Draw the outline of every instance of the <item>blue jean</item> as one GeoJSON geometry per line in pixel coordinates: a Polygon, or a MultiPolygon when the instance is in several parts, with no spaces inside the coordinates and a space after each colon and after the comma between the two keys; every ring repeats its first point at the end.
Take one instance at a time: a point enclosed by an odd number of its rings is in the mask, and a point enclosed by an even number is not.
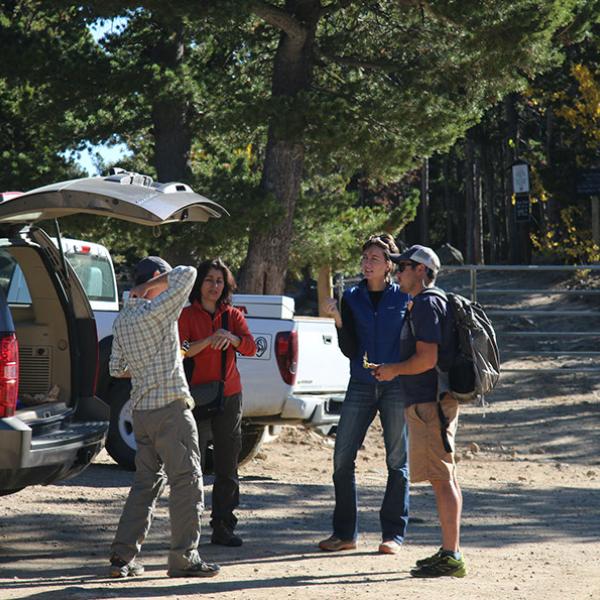
{"type": "Polygon", "coordinates": [[[336,501],[333,518],[333,534],[344,540],[356,540],[358,532],[357,513],[357,494],[355,478],[355,460],[369,427],[378,411],[383,429],[388,473],[387,485],[380,511],[380,519],[383,541],[394,540],[402,544],[408,523],[409,499],[409,489],[407,455],[407,437],[404,416],[404,405],[399,385],[395,381],[370,384],[351,379],[345,397],[337,430],[334,454],[334,472],[333,477],[336,501]]]}

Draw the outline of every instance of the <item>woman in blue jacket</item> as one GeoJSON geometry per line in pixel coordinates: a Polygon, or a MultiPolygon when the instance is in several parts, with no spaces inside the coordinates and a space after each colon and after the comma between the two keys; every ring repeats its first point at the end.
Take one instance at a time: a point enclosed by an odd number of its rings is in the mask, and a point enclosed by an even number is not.
{"type": "Polygon", "coordinates": [[[408,521],[409,493],[407,458],[407,445],[403,400],[397,379],[387,382],[379,382],[374,378],[370,364],[398,362],[400,354],[400,333],[409,296],[402,292],[397,284],[391,282],[392,263],[388,255],[399,252],[391,236],[383,234],[368,238],[362,249],[361,268],[364,280],[344,293],[340,313],[333,298],[326,301],[324,308],[327,315],[335,319],[340,349],[350,360],[351,377],[343,404],[335,441],[333,478],[335,490],[335,507],[333,517],[333,534],[319,543],[321,550],[335,551],[355,548],[358,533],[357,520],[357,498],[355,478],[355,459],[371,423],[378,412],[383,429],[388,477],[386,489],[380,511],[382,538],[379,553],[394,554],[403,542],[408,521]]]}

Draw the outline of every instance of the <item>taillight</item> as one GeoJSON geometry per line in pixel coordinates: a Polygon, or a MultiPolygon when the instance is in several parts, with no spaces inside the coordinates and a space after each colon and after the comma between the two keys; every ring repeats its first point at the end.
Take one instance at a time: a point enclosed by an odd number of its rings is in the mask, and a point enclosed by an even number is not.
{"type": "Polygon", "coordinates": [[[290,385],[294,385],[296,379],[298,351],[298,338],[296,330],[295,331],[281,332],[276,334],[275,348],[276,358],[280,373],[285,383],[290,385]]]}
{"type": "Polygon", "coordinates": [[[19,364],[18,343],[15,333],[8,333],[0,336],[0,417],[8,417],[14,415],[16,407],[18,394],[19,372],[19,364]]]}

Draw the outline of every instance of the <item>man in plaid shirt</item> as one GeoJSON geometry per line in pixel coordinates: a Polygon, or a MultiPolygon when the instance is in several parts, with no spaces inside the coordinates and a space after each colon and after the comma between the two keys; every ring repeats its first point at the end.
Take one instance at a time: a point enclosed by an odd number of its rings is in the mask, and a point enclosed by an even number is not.
{"type": "Polygon", "coordinates": [[[193,404],[183,370],[177,323],[178,318],[195,281],[196,269],[188,266],[179,266],[173,269],[160,257],[147,257],[136,266],[136,286],[131,291],[129,300],[114,323],[110,372],[113,377],[130,377],[133,427],[137,446],[135,478],[125,505],[111,549],[111,577],[137,576],[144,572],[143,566],[135,560],[150,527],[156,502],[168,481],[170,488],[169,508],[171,524],[171,545],[168,560],[168,575],[172,577],[213,576],[218,574],[220,566],[202,561],[197,550],[200,537],[200,516],[203,509],[203,487],[197,427],[191,411],[193,404]]]}

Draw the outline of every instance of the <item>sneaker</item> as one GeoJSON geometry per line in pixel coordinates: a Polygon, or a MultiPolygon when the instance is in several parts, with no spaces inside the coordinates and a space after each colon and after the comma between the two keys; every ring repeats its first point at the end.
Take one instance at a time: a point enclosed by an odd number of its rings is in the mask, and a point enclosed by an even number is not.
{"type": "Polygon", "coordinates": [[[410,570],[412,577],[431,578],[446,576],[457,577],[465,577],[467,573],[466,564],[463,557],[456,559],[451,556],[440,554],[436,560],[424,566],[410,570]]]}
{"type": "Polygon", "coordinates": [[[110,559],[111,565],[109,571],[109,576],[113,578],[125,578],[131,576],[138,576],[144,574],[144,568],[142,564],[132,559],[131,561],[127,562],[114,554],[110,559]]]}
{"type": "Polygon", "coordinates": [[[423,559],[416,560],[416,567],[419,568],[429,565],[437,561],[437,559],[441,556],[443,549],[441,546],[436,553],[430,556],[423,559]]]}
{"type": "Polygon", "coordinates": [[[331,552],[344,550],[355,549],[357,546],[356,541],[352,540],[342,540],[335,535],[331,535],[330,537],[320,541],[318,547],[322,550],[331,552]]]}
{"type": "Polygon", "coordinates": [[[220,566],[214,563],[207,563],[201,560],[201,561],[184,568],[170,568],[167,572],[168,576],[173,578],[178,577],[213,577],[219,574],[220,570],[220,566]]]}
{"type": "Polygon", "coordinates": [[[220,523],[213,526],[213,532],[211,536],[211,543],[214,544],[230,547],[238,547],[242,545],[243,541],[241,537],[234,534],[233,529],[222,523],[220,523]]]}
{"type": "Polygon", "coordinates": [[[378,551],[381,554],[397,554],[401,548],[401,544],[394,540],[383,541],[379,546],[378,551]]]}

